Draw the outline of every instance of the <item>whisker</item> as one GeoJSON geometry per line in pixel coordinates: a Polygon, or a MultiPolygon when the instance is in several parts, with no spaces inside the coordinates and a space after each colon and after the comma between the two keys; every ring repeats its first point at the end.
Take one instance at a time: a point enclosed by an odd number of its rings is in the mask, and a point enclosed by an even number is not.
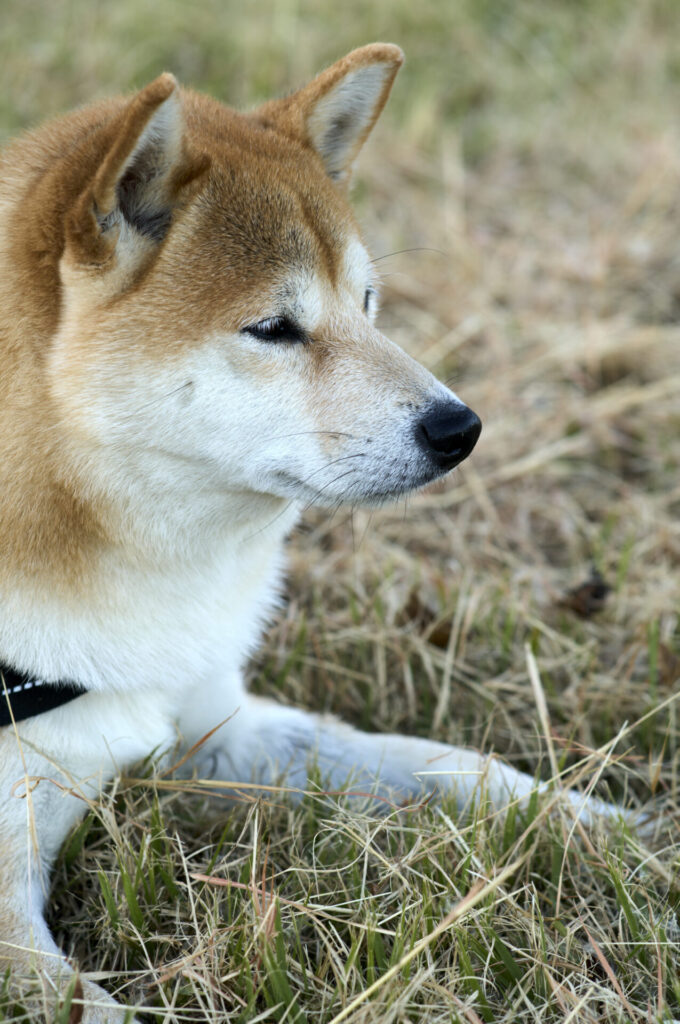
{"type": "MultiPolygon", "coordinates": [[[[366,456],[366,452],[359,452],[339,457],[320,467],[308,476],[298,481],[305,486],[313,477],[335,465],[353,458],[364,457],[366,456]]],[[[326,484],[325,487],[330,485],[326,484]]]]}
{"type": "Polygon", "coordinates": [[[357,435],[340,431],[332,430],[312,430],[296,432],[284,435],[276,435],[268,440],[274,441],[303,436],[327,436],[335,438],[345,438],[354,440],[358,439],[357,435]]]}
{"type": "Polygon", "coordinates": [[[376,263],[392,256],[408,253],[417,252],[431,252],[446,257],[449,255],[445,252],[437,248],[429,247],[413,247],[395,251],[394,251],[372,259],[371,263],[376,263]]]}
{"type": "Polygon", "coordinates": [[[336,483],[337,481],[354,472],[354,468],[352,466],[351,468],[340,474],[335,477],[322,487],[317,492],[314,496],[303,509],[303,513],[307,511],[317,502],[319,497],[323,494],[326,489],[336,483]]]}
{"type": "Polygon", "coordinates": [[[286,513],[290,509],[294,502],[293,498],[284,505],[284,506],[275,516],[260,528],[247,535],[244,539],[246,541],[250,540],[258,536],[264,532],[286,513]]]}
{"type": "Polygon", "coordinates": [[[367,522],[359,542],[359,549],[363,546],[367,535],[372,523],[374,512],[371,508],[369,511],[367,522]]]}
{"type": "MultiPolygon", "coordinates": [[[[358,452],[335,459],[315,471],[303,480],[298,481],[305,486],[309,480],[318,473],[329,468],[338,463],[354,458],[365,456],[366,452],[358,452]]],[[[246,539],[250,539],[257,536],[267,529],[283,515],[291,506],[296,499],[293,498],[275,516],[259,529],[248,535],[246,539]]],[[[351,468],[344,473],[338,475],[321,488],[317,490],[317,494],[302,508],[302,512],[308,511],[327,487],[329,487],[339,479],[354,471],[351,468]]],[[[341,507],[342,501],[340,501],[337,507],[341,507]]]]}

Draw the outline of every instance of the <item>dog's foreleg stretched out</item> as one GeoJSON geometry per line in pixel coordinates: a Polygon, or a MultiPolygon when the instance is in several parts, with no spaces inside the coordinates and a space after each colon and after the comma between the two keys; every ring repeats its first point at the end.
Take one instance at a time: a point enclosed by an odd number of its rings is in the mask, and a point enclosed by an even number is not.
{"type": "Polygon", "coordinates": [[[599,819],[633,818],[617,806],[560,785],[559,779],[537,785],[536,779],[511,767],[498,758],[423,738],[362,732],[330,715],[318,715],[244,693],[242,702],[233,717],[201,744],[209,720],[193,710],[201,707],[201,700],[194,701],[183,720],[192,724],[192,734],[200,745],[192,763],[198,776],[229,782],[259,782],[265,785],[284,784],[299,792],[307,789],[310,766],[333,793],[364,797],[374,795],[388,807],[401,800],[417,800],[432,792],[454,795],[461,811],[483,795],[493,809],[506,809],[512,802],[525,809],[534,793],[551,793],[582,822],[593,824],[599,819]]]}

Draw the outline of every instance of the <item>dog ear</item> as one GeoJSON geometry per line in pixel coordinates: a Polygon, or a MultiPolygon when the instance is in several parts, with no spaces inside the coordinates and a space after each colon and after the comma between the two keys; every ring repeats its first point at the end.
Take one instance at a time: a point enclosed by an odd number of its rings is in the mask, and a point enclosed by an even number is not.
{"type": "Polygon", "coordinates": [[[133,270],[162,241],[170,226],[174,210],[189,194],[210,165],[206,155],[190,155],[185,146],[182,112],[177,83],[173,75],[165,73],[134,96],[122,113],[109,129],[106,149],[88,184],[78,198],[67,219],[66,234],[71,256],[78,263],[94,268],[109,269],[113,264],[120,269],[133,270]]]}
{"type": "Polygon", "coordinates": [[[391,44],[374,43],[353,51],[320,74],[302,89],[288,97],[265,104],[255,114],[260,120],[302,140],[315,149],[321,158],[330,177],[341,185],[348,181],[354,160],[373,127],[385,104],[395,77],[405,57],[399,47],[391,44]]]}

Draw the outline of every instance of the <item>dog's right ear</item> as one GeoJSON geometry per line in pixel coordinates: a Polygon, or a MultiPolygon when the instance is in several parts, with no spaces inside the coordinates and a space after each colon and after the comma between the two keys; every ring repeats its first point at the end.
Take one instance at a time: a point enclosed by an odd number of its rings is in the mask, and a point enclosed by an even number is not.
{"type": "Polygon", "coordinates": [[[121,283],[141,265],[163,239],[170,226],[175,209],[191,194],[210,165],[207,155],[190,154],[186,148],[179,90],[175,78],[166,72],[134,96],[110,129],[111,141],[88,183],[68,215],[66,225],[66,247],[72,261],[93,271],[117,269],[121,283]]]}

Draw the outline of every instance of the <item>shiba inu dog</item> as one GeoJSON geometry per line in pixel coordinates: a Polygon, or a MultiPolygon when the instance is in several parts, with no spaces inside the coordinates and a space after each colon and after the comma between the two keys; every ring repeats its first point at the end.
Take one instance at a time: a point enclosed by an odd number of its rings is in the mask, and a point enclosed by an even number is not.
{"type": "MultiPolygon", "coordinates": [[[[375,44],[355,50],[291,96],[242,115],[207,97],[180,89],[171,74],[162,75],[136,95],[95,105],[40,128],[6,148],[0,167],[0,665],[2,672],[0,747],[0,963],[18,977],[33,975],[57,1001],[71,970],[43,923],[43,906],[51,865],[68,831],[117,770],[152,752],[172,749],[179,732],[188,749],[218,725],[194,758],[197,773],[224,781],[277,781],[304,788],[311,761],[334,788],[351,778],[384,793],[412,796],[428,786],[455,787],[464,801],[483,778],[490,800],[498,805],[531,792],[534,781],[493,759],[425,739],[366,735],[336,720],[250,696],[240,673],[277,598],[283,565],[282,545],[303,504],[380,503],[420,487],[451,470],[472,452],[482,427],[476,414],[374,327],[378,281],[347,201],[352,165],[384,105],[403,56],[395,45],[375,44]]],[[[123,1010],[94,985],[84,982],[84,1022],[123,1020],[123,1010]]]]}

